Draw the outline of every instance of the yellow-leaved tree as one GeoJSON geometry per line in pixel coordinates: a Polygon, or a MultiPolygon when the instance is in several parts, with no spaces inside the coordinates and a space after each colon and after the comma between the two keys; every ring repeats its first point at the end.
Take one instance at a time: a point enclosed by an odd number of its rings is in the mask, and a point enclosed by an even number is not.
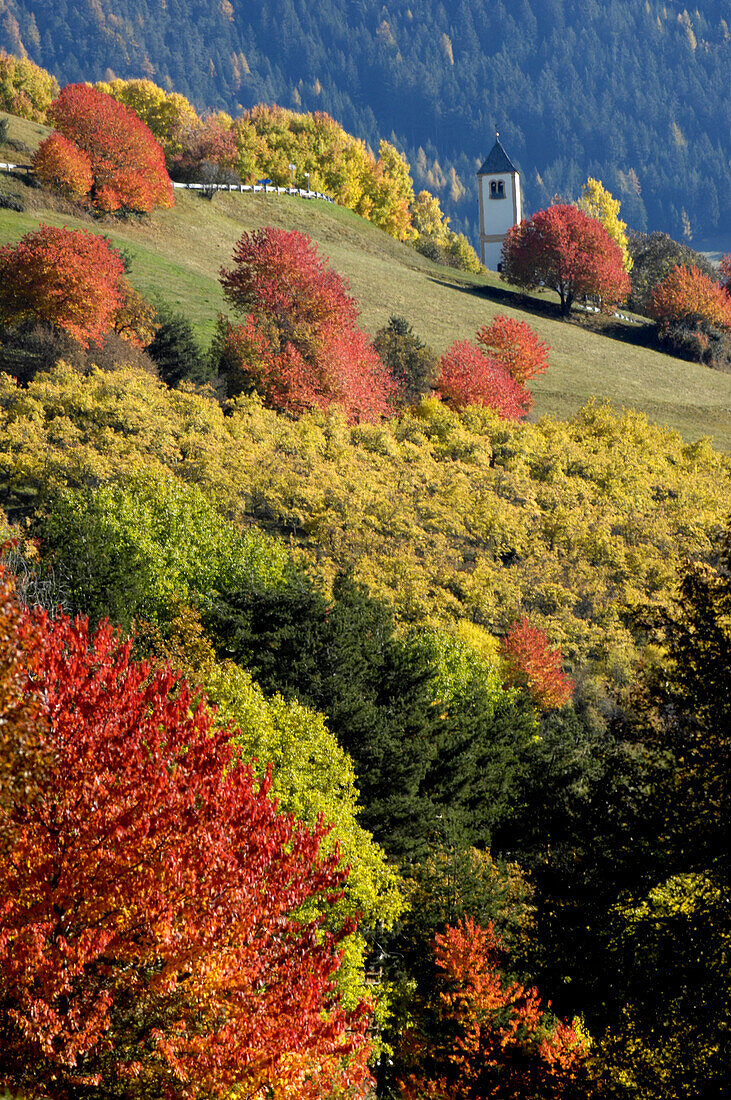
{"type": "Polygon", "coordinates": [[[600,180],[589,177],[582,189],[577,206],[587,214],[601,221],[610,236],[619,247],[622,253],[622,261],[625,271],[629,273],[633,264],[628,247],[627,224],[619,218],[620,206],[620,201],[613,198],[612,194],[605,188],[600,180]]]}

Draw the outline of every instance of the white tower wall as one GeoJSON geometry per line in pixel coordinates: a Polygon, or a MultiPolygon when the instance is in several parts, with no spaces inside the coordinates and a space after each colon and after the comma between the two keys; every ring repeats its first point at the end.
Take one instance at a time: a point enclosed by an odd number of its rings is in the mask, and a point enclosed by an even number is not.
{"type": "Polygon", "coordinates": [[[522,219],[522,195],[519,175],[496,137],[495,147],[478,175],[479,195],[481,260],[488,269],[497,270],[501,260],[502,244],[509,230],[522,219]]]}

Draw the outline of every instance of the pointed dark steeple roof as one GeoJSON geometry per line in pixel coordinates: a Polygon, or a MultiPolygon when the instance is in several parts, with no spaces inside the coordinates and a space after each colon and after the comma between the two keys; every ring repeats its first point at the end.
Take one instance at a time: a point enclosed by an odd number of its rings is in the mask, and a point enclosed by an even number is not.
{"type": "Polygon", "coordinates": [[[490,153],[482,166],[479,170],[478,175],[495,174],[508,172],[517,173],[518,171],[511,161],[499,140],[499,135],[497,132],[495,143],[490,153]]]}

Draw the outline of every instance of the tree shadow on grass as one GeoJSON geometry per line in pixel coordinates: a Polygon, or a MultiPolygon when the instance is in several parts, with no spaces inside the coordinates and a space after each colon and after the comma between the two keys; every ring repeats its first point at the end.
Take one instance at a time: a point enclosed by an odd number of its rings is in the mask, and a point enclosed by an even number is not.
{"type": "Polygon", "coordinates": [[[480,286],[465,284],[446,278],[442,279],[430,274],[430,280],[442,286],[522,312],[576,326],[586,331],[625,343],[662,352],[666,351],[658,342],[655,324],[648,320],[632,324],[612,316],[590,313],[574,308],[567,319],[562,317],[560,303],[539,295],[531,295],[506,287],[486,285],[480,286]]]}

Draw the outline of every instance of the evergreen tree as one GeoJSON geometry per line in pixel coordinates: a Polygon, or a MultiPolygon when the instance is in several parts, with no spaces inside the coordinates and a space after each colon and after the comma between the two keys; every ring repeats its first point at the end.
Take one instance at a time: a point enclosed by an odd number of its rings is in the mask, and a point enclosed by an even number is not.
{"type": "Polygon", "coordinates": [[[437,818],[431,802],[421,789],[434,749],[435,716],[429,684],[430,670],[427,661],[412,647],[396,638],[391,612],[345,573],[336,578],[330,603],[311,579],[293,571],[284,592],[224,593],[207,614],[207,622],[221,653],[248,667],[265,691],[297,698],[326,714],[330,729],[353,758],[364,807],[363,824],[393,857],[404,860],[423,850],[437,818]]]}
{"type": "Polygon", "coordinates": [[[431,385],[437,375],[438,363],[435,353],[414,334],[412,325],[402,316],[392,316],[387,325],[378,330],[374,339],[374,347],[381,359],[388,369],[396,385],[396,402],[406,405],[414,404],[430,392],[431,385]]]}
{"type": "Polygon", "coordinates": [[[147,347],[147,352],[156,364],[161,378],[171,388],[177,387],[181,381],[188,380],[199,382],[207,379],[211,372],[207,367],[190,322],[185,316],[167,307],[162,307],[157,310],[158,327],[152,341],[147,347]]]}

